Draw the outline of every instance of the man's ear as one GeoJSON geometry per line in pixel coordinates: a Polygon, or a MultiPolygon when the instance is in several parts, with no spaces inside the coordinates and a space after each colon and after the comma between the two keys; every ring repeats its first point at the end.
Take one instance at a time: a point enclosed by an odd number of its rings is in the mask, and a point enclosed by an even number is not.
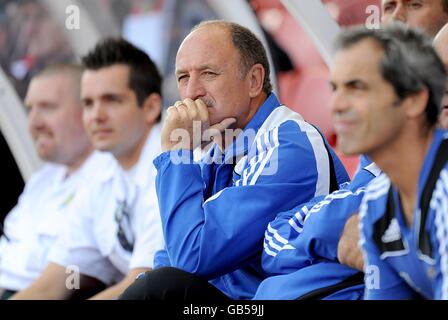
{"type": "Polygon", "coordinates": [[[404,100],[404,104],[406,115],[411,118],[415,118],[419,117],[422,115],[426,116],[425,115],[425,111],[429,100],[429,93],[427,89],[425,89],[409,96],[404,100]]]}
{"type": "Polygon", "coordinates": [[[161,112],[161,109],[162,99],[159,93],[151,93],[145,100],[142,107],[144,114],[145,121],[148,123],[153,124],[156,122],[161,112]]]}
{"type": "Polygon", "coordinates": [[[266,74],[265,70],[261,64],[254,64],[248,72],[248,80],[250,85],[249,90],[249,96],[252,98],[257,97],[261,92],[263,88],[263,84],[266,74]]]}

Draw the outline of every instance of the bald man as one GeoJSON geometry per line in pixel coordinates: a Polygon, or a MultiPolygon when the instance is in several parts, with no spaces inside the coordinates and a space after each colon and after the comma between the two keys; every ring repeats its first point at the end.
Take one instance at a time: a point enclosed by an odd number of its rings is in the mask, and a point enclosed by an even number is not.
{"type": "Polygon", "coordinates": [[[381,0],[382,18],[381,23],[387,23],[395,21],[400,21],[410,26],[422,29],[434,38],[437,33],[448,21],[448,0],[381,0]]]}
{"type": "MultiPolygon", "coordinates": [[[[448,69],[448,24],[446,24],[440,31],[436,36],[434,42],[434,46],[437,52],[442,60],[444,64],[446,69],[448,69]]],[[[439,123],[443,128],[448,128],[448,80],[447,82],[444,95],[442,102],[442,110],[439,117],[439,123]]]]}

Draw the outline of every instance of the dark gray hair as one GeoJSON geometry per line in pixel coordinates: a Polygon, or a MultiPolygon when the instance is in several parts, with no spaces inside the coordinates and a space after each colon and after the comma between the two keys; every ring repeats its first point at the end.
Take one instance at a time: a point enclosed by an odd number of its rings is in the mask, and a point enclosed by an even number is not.
{"type": "Polygon", "coordinates": [[[223,20],[208,20],[200,23],[193,27],[191,31],[192,32],[202,27],[212,25],[225,28],[225,29],[229,30],[234,47],[239,51],[241,62],[241,75],[245,76],[251,67],[256,64],[261,64],[265,71],[265,75],[263,83],[263,92],[270,94],[272,90],[272,86],[270,78],[270,68],[265,48],[259,39],[255,35],[254,33],[247,28],[235,23],[223,20]]]}
{"type": "Polygon", "coordinates": [[[422,90],[428,90],[429,94],[429,100],[426,107],[426,118],[430,125],[436,124],[441,107],[441,102],[444,92],[446,77],[447,75],[443,64],[433,48],[431,39],[421,31],[412,28],[402,23],[397,22],[389,24],[380,29],[368,29],[362,26],[358,26],[346,29],[338,37],[335,47],[336,51],[347,49],[363,40],[370,39],[374,41],[381,46],[384,51],[384,56],[380,64],[380,71],[384,79],[392,85],[397,95],[401,100],[422,90]]]}

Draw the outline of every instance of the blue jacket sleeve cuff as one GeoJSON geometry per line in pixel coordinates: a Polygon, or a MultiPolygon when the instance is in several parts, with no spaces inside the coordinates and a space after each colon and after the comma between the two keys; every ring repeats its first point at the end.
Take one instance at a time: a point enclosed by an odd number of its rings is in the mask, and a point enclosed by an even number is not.
{"type": "Polygon", "coordinates": [[[192,150],[181,149],[176,150],[168,151],[162,153],[153,160],[153,164],[158,171],[162,170],[167,167],[170,163],[175,165],[182,164],[194,164],[194,156],[192,150]]]}

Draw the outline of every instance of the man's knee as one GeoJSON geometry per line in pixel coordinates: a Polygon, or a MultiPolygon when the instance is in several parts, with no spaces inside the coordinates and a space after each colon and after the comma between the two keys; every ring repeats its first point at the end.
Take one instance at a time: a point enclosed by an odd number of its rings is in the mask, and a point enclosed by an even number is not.
{"type": "Polygon", "coordinates": [[[183,299],[183,292],[177,289],[187,286],[188,287],[191,281],[192,275],[179,269],[172,267],[164,267],[146,272],[135,280],[134,283],[127,288],[120,297],[121,300],[154,300],[177,299],[183,299]]]}

